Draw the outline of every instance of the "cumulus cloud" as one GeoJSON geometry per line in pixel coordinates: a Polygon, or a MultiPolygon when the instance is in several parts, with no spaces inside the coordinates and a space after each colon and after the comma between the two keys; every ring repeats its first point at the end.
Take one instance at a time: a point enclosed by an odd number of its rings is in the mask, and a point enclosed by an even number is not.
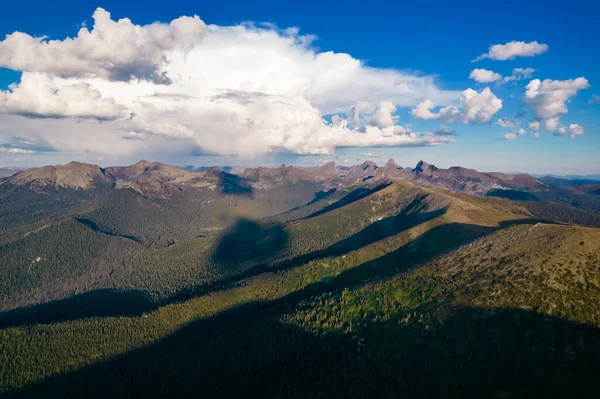
{"type": "Polygon", "coordinates": [[[566,135],[568,134],[571,139],[574,139],[576,136],[585,134],[584,133],[584,128],[577,124],[570,124],[569,126],[565,127],[560,127],[554,134],[559,136],[566,135]]]}
{"type": "Polygon", "coordinates": [[[174,20],[169,24],[155,23],[143,26],[135,25],[127,18],[116,21],[112,20],[109,12],[99,7],[93,14],[94,25],[91,31],[85,27],[81,28],[76,37],[62,40],[50,40],[46,37],[33,37],[25,33],[17,32],[8,35],[0,44],[0,66],[20,71],[33,72],[44,72],[63,77],[86,76],[97,76],[112,80],[149,79],[158,83],[169,83],[167,72],[163,69],[167,60],[167,52],[178,48],[184,51],[189,51],[202,40],[205,30],[205,24],[198,16],[190,17],[182,17],[174,20]]]}
{"type": "Polygon", "coordinates": [[[364,114],[370,114],[372,111],[372,107],[370,103],[365,101],[360,101],[351,108],[348,117],[349,122],[355,125],[361,125],[363,121],[362,122],[361,116],[364,116],[364,114]]]}
{"type": "Polygon", "coordinates": [[[516,81],[524,79],[530,78],[531,76],[535,71],[535,69],[531,68],[513,68],[511,76],[504,77],[501,82],[502,83],[506,83],[510,81],[516,81]]]}
{"type": "Polygon", "coordinates": [[[557,117],[552,117],[554,118],[549,118],[544,120],[545,129],[549,131],[554,131],[559,125],[559,118],[557,117]]]}
{"type": "Polygon", "coordinates": [[[422,102],[415,108],[410,113],[416,118],[428,120],[434,119],[446,122],[456,122],[461,121],[465,123],[488,123],[494,114],[498,112],[502,107],[502,101],[493,94],[489,88],[485,88],[480,93],[472,89],[467,89],[460,95],[460,109],[454,106],[449,106],[442,108],[437,112],[431,112],[436,107],[432,100],[427,100],[422,102]]]}
{"type": "Polygon", "coordinates": [[[502,79],[502,75],[498,73],[489,70],[483,69],[475,69],[470,73],[469,77],[480,83],[488,83],[496,81],[502,79]]]}
{"type": "Polygon", "coordinates": [[[432,132],[431,133],[438,136],[456,136],[457,134],[455,130],[452,130],[447,127],[442,125],[440,128],[432,132]]]}
{"type": "Polygon", "coordinates": [[[431,110],[435,108],[435,105],[433,101],[428,99],[420,103],[416,108],[411,110],[411,114],[416,118],[428,120],[436,119],[445,122],[456,122],[460,120],[462,115],[460,111],[457,107],[453,106],[449,106],[441,108],[438,112],[432,112],[431,110]]]}
{"type": "Polygon", "coordinates": [[[0,148],[3,148],[5,153],[14,154],[25,154],[42,153],[55,152],[56,150],[50,146],[45,142],[39,139],[13,136],[4,142],[0,144],[0,148]]]}
{"type": "Polygon", "coordinates": [[[17,148],[0,148],[0,153],[12,155],[16,155],[33,154],[36,152],[32,150],[28,150],[17,148]]]}
{"type": "MultiPolygon", "coordinates": [[[[526,133],[525,129],[521,128],[517,129],[516,129],[511,132],[507,133],[503,136],[505,140],[514,140],[523,135],[526,134],[526,133]]],[[[516,128],[515,124],[510,126],[502,126],[505,127],[509,127],[516,128]]]]}
{"type": "MultiPolygon", "coordinates": [[[[547,130],[552,131],[556,130],[559,125],[560,118],[565,115],[568,111],[566,103],[570,98],[576,95],[578,91],[589,87],[588,81],[583,77],[560,81],[547,79],[543,81],[536,79],[531,81],[526,87],[526,91],[524,101],[531,109],[535,118],[538,121],[537,126],[539,129],[539,122],[543,122],[547,130]]],[[[530,127],[533,128],[530,122],[530,127]]]]}
{"type": "Polygon", "coordinates": [[[460,98],[461,104],[464,111],[464,118],[465,123],[487,123],[491,120],[492,116],[498,112],[502,107],[502,101],[493,94],[489,88],[485,88],[479,93],[472,89],[468,89],[464,91],[460,98]]]}
{"type": "Polygon", "coordinates": [[[535,120],[533,120],[529,122],[529,128],[535,131],[538,131],[540,128],[540,122],[535,120]]]}
{"type": "Polygon", "coordinates": [[[584,134],[584,130],[580,125],[576,124],[570,124],[568,128],[570,137],[572,139],[579,135],[583,135],[584,134]]]}
{"type": "Polygon", "coordinates": [[[525,79],[530,78],[535,71],[535,69],[531,68],[513,68],[512,75],[504,77],[500,74],[489,70],[483,69],[474,69],[471,73],[469,77],[474,80],[481,83],[488,83],[495,82],[499,85],[501,85],[511,81],[517,81],[525,79]]]}
{"type": "Polygon", "coordinates": [[[505,117],[501,118],[498,118],[497,122],[496,123],[501,126],[505,128],[513,128],[515,127],[515,123],[509,118],[505,117]]]}
{"type": "Polygon", "coordinates": [[[331,117],[331,121],[333,126],[339,127],[343,126],[344,128],[347,124],[349,122],[336,114],[331,117]]]}
{"type": "Polygon", "coordinates": [[[177,18],[169,23],[135,24],[128,19],[112,20],[109,13],[99,7],[93,15],[94,22],[91,30],[84,26],[74,38],[56,40],[15,32],[0,42],[0,66],[23,72],[21,82],[0,93],[0,128],[38,136],[58,150],[95,152],[112,156],[148,151],[189,152],[250,157],[280,151],[302,154],[331,154],[338,146],[409,146],[434,145],[452,141],[451,137],[415,133],[397,124],[396,107],[412,107],[427,99],[445,105],[457,101],[461,92],[439,90],[432,77],[388,69],[373,68],[347,54],[317,51],[311,44],[313,36],[299,34],[298,29],[280,29],[275,26],[246,23],[233,26],[206,25],[198,16],[177,18]],[[334,114],[329,124],[324,118],[334,114]]]}
{"type": "Polygon", "coordinates": [[[393,103],[389,101],[381,101],[379,106],[375,113],[371,116],[370,120],[370,124],[374,126],[385,127],[393,126],[399,118],[398,116],[392,115],[397,109],[393,103]]]}
{"type": "Polygon", "coordinates": [[[377,158],[381,157],[381,155],[377,153],[367,152],[362,154],[363,157],[372,158],[377,158]]]}
{"type": "Polygon", "coordinates": [[[138,132],[134,132],[132,131],[121,137],[122,139],[129,140],[143,140],[147,139],[147,136],[145,134],[138,132]]]}
{"type": "Polygon", "coordinates": [[[488,53],[481,54],[471,62],[476,62],[484,59],[499,60],[511,60],[517,57],[529,57],[541,54],[548,51],[548,46],[545,44],[541,44],[536,41],[533,41],[528,43],[521,41],[512,41],[505,44],[498,44],[490,46],[488,53]]]}
{"type": "Polygon", "coordinates": [[[100,92],[84,82],[79,82],[70,84],[59,79],[55,80],[44,74],[32,73],[26,73],[22,75],[20,84],[12,84],[7,91],[0,91],[0,113],[5,113],[44,118],[53,118],[72,117],[105,120],[112,120],[126,116],[126,108],[115,103],[114,99],[102,96],[100,92]]]}

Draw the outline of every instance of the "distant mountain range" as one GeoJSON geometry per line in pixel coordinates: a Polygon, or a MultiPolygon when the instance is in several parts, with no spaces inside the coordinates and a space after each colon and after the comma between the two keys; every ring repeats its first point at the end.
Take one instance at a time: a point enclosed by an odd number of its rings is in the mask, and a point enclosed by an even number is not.
{"type": "MultiPolygon", "coordinates": [[[[553,178],[571,181],[572,180],[577,182],[582,181],[587,181],[595,183],[600,183],[600,174],[590,175],[567,175],[545,174],[529,174],[533,177],[540,179],[549,178],[553,178]]],[[[201,172],[210,169],[218,169],[228,173],[238,174],[244,171],[247,167],[239,166],[221,166],[217,165],[207,166],[200,166],[187,165],[183,166],[176,166],[177,168],[191,172],[201,172]]],[[[30,168],[16,167],[0,167],[0,178],[9,176],[30,168]]],[[[523,175],[528,174],[523,172],[509,172],[502,174],[511,175],[523,175]]],[[[342,169],[348,167],[343,165],[342,169]]]]}
{"type": "Polygon", "coordinates": [[[600,174],[584,175],[564,175],[549,174],[545,175],[535,175],[533,176],[540,177],[550,177],[569,180],[591,180],[595,181],[600,182],[600,174]]]}
{"type": "MultiPolygon", "coordinates": [[[[543,190],[546,185],[542,181],[527,175],[514,175],[499,173],[482,173],[475,170],[459,167],[441,169],[421,161],[414,167],[402,168],[391,159],[381,167],[370,161],[354,166],[338,166],[333,162],[320,166],[311,167],[283,166],[272,168],[246,168],[235,176],[251,185],[260,185],[286,182],[315,181],[331,186],[348,186],[366,182],[375,183],[384,180],[411,180],[423,183],[445,187],[452,190],[480,194],[485,194],[491,189],[508,189],[543,190]]],[[[180,168],[156,162],[141,161],[131,166],[101,168],[95,165],[73,162],[63,166],[48,166],[29,169],[15,174],[3,180],[4,184],[27,187],[38,190],[49,188],[89,189],[100,188],[130,188],[145,194],[158,195],[169,195],[174,189],[188,187],[204,187],[215,189],[224,184],[228,177],[234,176],[230,167],[219,168],[215,167],[194,168],[190,167],[180,168]]]]}
{"type": "Polygon", "coordinates": [[[11,167],[0,167],[0,178],[10,176],[23,170],[23,168],[11,167]]]}
{"type": "Polygon", "coordinates": [[[73,162],[63,166],[48,166],[21,171],[0,181],[4,188],[11,187],[27,188],[35,192],[43,192],[49,189],[96,190],[102,191],[127,188],[146,196],[169,197],[175,193],[190,189],[204,189],[227,192],[246,191],[257,189],[263,190],[278,186],[301,183],[317,185],[324,191],[361,185],[373,186],[384,182],[408,180],[424,186],[439,187],[454,191],[480,195],[496,196],[518,200],[551,201],[593,211],[600,209],[599,198],[595,198],[599,192],[600,183],[590,180],[568,180],[551,177],[537,178],[527,174],[485,173],[463,167],[439,168],[420,160],[414,167],[402,167],[391,159],[380,166],[371,161],[353,166],[339,166],[332,162],[319,166],[309,167],[289,166],[236,169],[230,167],[180,168],[157,162],[140,161],[134,165],[102,168],[95,165],[73,162]]]}

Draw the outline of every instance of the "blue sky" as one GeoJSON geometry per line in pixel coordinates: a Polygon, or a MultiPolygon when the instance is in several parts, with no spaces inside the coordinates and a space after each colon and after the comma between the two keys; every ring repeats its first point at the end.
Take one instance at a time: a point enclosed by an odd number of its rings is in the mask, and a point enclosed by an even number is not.
{"type": "MultiPolygon", "coordinates": [[[[485,170],[567,174],[600,174],[600,105],[593,100],[593,95],[600,95],[600,51],[597,22],[600,18],[600,4],[594,1],[528,2],[509,1],[493,6],[479,2],[382,3],[305,1],[301,3],[275,1],[245,2],[202,1],[142,2],[33,1],[6,3],[0,16],[0,38],[17,31],[58,40],[76,36],[83,22],[92,30],[92,13],[99,6],[111,13],[112,19],[129,18],[135,25],[144,25],[159,21],[167,23],[183,15],[197,15],[207,24],[235,26],[245,21],[274,23],[280,28],[298,27],[301,35],[311,34],[318,37],[310,46],[318,53],[329,51],[347,54],[373,68],[397,70],[407,75],[431,78],[436,88],[445,93],[460,93],[469,88],[479,92],[488,87],[503,104],[485,123],[461,122],[417,118],[410,112],[418,105],[399,101],[394,112],[398,124],[417,133],[436,131],[445,126],[456,133],[453,142],[432,146],[344,146],[344,139],[327,155],[306,154],[323,151],[296,144],[280,151],[273,145],[266,154],[259,151],[239,156],[235,144],[229,144],[227,152],[216,146],[206,150],[202,129],[193,130],[193,142],[200,150],[184,153],[175,145],[141,146],[139,151],[131,149],[115,155],[80,143],[101,132],[96,130],[66,139],[57,137],[65,127],[52,117],[35,115],[35,121],[24,120],[23,112],[17,117],[9,115],[4,123],[0,120],[0,147],[17,148],[20,142],[32,143],[20,153],[0,153],[0,164],[7,166],[66,162],[76,159],[104,164],[127,162],[143,157],[180,164],[293,162],[301,164],[322,162],[329,159],[353,164],[370,157],[383,163],[389,156],[405,167],[421,159],[444,167],[459,165],[485,170]],[[564,105],[569,111],[560,115],[560,125],[552,132],[542,128],[537,139],[528,122],[539,119],[524,98],[527,84],[534,79],[564,81],[585,77],[589,86],[569,96],[564,105]],[[471,61],[494,45],[507,43],[512,41],[545,43],[549,50],[534,56],[518,56],[514,59],[471,61]],[[532,68],[536,71],[526,79],[499,84],[495,82],[479,83],[468,77],[475,67],[493,71],[505,77],[511,76],[513,68],[532,68]],[[560,126],[567,128],[575,123],[585,132],[571,139],[568,134],[558,135],[560,126]],[[497,124],[498,118],[509,118],[517,126],[508,129],[497,124]],[[504,140],[505,134],[516,132],[521,127],[527,132],[513,140],[504,140]],[[36,146],[44,149],[53,151],[35,151],[36,146]],[[521,111],[526,117],[514,118],[521,111]],[[197,156],[204,151],[210,155],[197,156]]],[[[0,90],[8,90],[8,84],[20,82],[21,72],[0,67],[0,90]]],[[[329,121],[333,113],[347,119],[349,114],[340,109],[319,108],[319,96],[305,97],[329,121]]],[[[455,105],[463,113],[468,112],[457,100],[444,103],[445,95],[439,95],[434,112],[443,106],[455,105]]],[[[163,131],[148,129],[135,130],[134,134],[152,136],[148,143],[163,131]]],[[[371,101],[373,110],[377,109],[379,101],[388,101],[385,91],[371,101]]],[[[86,76],[85,82],[95,87],[96,81],[86,76]]],[[[270,134],[268,129],[255,134],[270,134]]],[[[227,81],[227,76],[219,76],[219,80],[227,81]]]]}

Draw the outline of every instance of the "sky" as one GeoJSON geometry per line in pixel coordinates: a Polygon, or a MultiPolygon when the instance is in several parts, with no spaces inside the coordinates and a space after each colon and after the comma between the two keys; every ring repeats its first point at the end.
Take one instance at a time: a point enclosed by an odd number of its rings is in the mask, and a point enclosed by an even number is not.
{"type": "Polygon", "coordinates": [[[403,166],[411,166],[422,159],[439,167],[462,166],[488,171],[587,175],[600,173],[600,48],[597,22],[600,18],[600,5],[593,1],[529,2],[507,1],[493,7],[479,2],[365,2],[193,1],[154,2],[150,1],[34,1],[3,4],[0,16],[0,166],[34,166],[81,161],[107,166],[133,163],[141,158],[181,165],[314,165],[330,161],[350,165],[369,159],[382,164],[390,157],[403,166]]]}

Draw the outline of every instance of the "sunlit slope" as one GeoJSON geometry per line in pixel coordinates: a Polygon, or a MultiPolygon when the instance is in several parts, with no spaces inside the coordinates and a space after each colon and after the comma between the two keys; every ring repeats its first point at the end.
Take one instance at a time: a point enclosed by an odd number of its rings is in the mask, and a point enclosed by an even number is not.
{"type": "Polygon", "coordinates": [[[593,325],[600,326],[600,229],[538,223],[511,227],[491,234],[438,260],[431,267],[431,272],[447,284],[452,285],[457,301],[484,307],[517,307],[593,325]]]}

